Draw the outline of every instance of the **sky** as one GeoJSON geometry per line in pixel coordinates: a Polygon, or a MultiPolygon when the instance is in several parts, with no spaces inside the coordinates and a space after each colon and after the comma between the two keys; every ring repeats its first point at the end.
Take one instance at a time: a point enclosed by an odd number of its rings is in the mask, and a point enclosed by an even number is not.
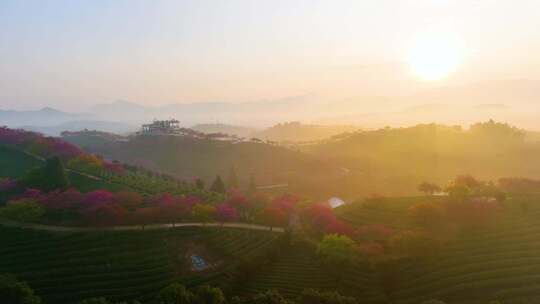
{"type": "Polygon", "coordinates": [[[0,0],[0,109],[34,109],[47,106],[73,111],[87,108],[94,104],[125,100],[147,105],[208,101],[243,102],[280,99],[292,96],[311,96],[321,99],[401,95],[429,87],[510,79],[540,80],[540,0],[505,1],[501,0],[379,0],[375,1],[305,0],[196,0],[192,1],[138,0],[0,0]],[[410,51],[418,36],[433,29],[436,36],[441,31],[448,31],[460,38],[464,51],[453,71],[435,80],[425,80],[411,70],[410,51]]]}

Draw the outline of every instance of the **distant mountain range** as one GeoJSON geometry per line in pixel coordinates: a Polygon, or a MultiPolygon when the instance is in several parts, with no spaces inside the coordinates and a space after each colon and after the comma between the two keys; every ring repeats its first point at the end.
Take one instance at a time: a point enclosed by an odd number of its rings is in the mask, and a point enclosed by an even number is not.
{"type": "MultiPolygon", "coordinates": [[[[184,127],[194,126],[205,132],[221,130],[225,133],[243,136],[252,135],[255,129],[263,129],[287,121],[300,121],[305,124],[324,125],[353,125],[365,128],[375,128],[387,126],[410,126],[415,124],[432,122],[467,125],[474,122],[492,119],[506,122],[527,129],[540,130],[540,123],[537,118],[540,108],[540,82],[532,80],[522,80],[518,79],[426,88],[407,95],[370,96],[360,95],[351,97],[331,99],[309,94],[264,101],[235,103],[221,102],[177,103],[158,106],[146,106],[128,101],[119,101],[95,105],[85,113],[69,113],[49,108],[33,111],[0,111],[0,124],[12,127],[31,126],[27,128],[50,134],[56,134],[63,128],[73,131],[79,128],[86,128],[121,133],[132,131],[135,126],[157,119],[177,118],[184,127]]],[[[258,136],[270,138],[267,134],[258,136]]]]}
{"type": "Polygon", "coordinates": [[[92,115],[88,114],[69,113],[47,107],[42,109],[33,111],[22,111],[0,110],[0,125],[6,125],[12,127],[21,127],[26,125],[41,126],[51,126],[69,122],[72,121],[78,121],[92,118],[92,115]]]}
{"type": "Polygon", "coordinates": [[[286,120],[295,120],[308,106],[313,100],[307,96],[297,96],[269,101],[237,103],[215,102],[185,103],[178,103],[160,106],[144,106],[134,103],[126,101],[117,101],[106,104],[99,104],[91,108],[90,112],[96,116],[104,120],[141,123],[157,119],[166,119],[175,118],[180,120],[183,125],[188,125],[205,124],[211,121],[232,122],[236,124],[262,127],[286,120]]]}

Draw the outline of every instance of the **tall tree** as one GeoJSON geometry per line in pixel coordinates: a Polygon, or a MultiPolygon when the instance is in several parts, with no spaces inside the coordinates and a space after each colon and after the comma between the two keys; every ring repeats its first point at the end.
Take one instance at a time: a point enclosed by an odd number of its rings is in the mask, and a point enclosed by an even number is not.
{"type": "Polygon", "coordinates": [[[255,179],[253,175],[251,175],[250,178],[248,187],[247,192],[248,194],[252,194],[256,192],[256,184],[255,179]]]}
{"type": "Polygon", "coordinates": [[[49,191],[57,189],[66,189],[69,183],[66,172],[62,162],[59,157],[54,157],[47,159],[43,167],[34,169],[29,172],[23,179],[23,183],[30,187],[38,188],[45,191],[49,191]]]}
{"type": "Polygon", "coordinates": [[[210,188],[210,192],[211,191],[223,194],[226,192],[225,186],[222,179],[220,175],[217,175],[210,188]]]}
{"type": "Polygon", "coordinates": [[[205,188],[205,184],[203,180],[199,178],[198,178],[195,180],[195,184],[198,189],[204,190],[205,188]]]}
{"type": "Polygon", "coordinates": [[[227,182],[227,185],[229,189],[238,189],[239,185],[238,178],[234,167],[231,167],[227,182]]]}

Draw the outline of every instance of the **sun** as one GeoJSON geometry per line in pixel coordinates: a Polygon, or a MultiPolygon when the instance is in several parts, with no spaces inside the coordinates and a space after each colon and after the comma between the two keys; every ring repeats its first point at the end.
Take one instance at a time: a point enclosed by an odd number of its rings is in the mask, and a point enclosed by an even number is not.
{"type": "Polygon", "coordinates": [[[413,73],[425,80],[437,80],[443,78],[456,70],[461,65],[465,58],[466,49],[464,41],[457,33],[447,30],[439,30],[426,31],[418,34],[414,40],[408,52],[407,61],[413,73]]]}

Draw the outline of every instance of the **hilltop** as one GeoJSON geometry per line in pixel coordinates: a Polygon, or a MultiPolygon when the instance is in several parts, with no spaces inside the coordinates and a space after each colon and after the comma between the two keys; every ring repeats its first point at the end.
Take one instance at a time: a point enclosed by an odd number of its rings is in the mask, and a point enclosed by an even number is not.
{"type": "Polygon", "coordinates": [[[238,176],[242,187],[247,186],[249,180],[252,176],[258,185],[287,184],[291,187],[288,191],[295,192],[305,185],[329,178],[340,174],[339,169],[306,154],[280,146],[268,144],[258,141],[237,141],[207,139],[190,136],[153,136],[134,136],[125,141],[111,141],[93,145],[87,145],[86,149],[91,152],[100,154],[110,159],[117,159],[130,164],[140,165],[157,171],[162,172],[181,178],[191,179],[195,177],[199,177],[209,182],[217,175],[228,177],[233,169],[238,176]]]}

